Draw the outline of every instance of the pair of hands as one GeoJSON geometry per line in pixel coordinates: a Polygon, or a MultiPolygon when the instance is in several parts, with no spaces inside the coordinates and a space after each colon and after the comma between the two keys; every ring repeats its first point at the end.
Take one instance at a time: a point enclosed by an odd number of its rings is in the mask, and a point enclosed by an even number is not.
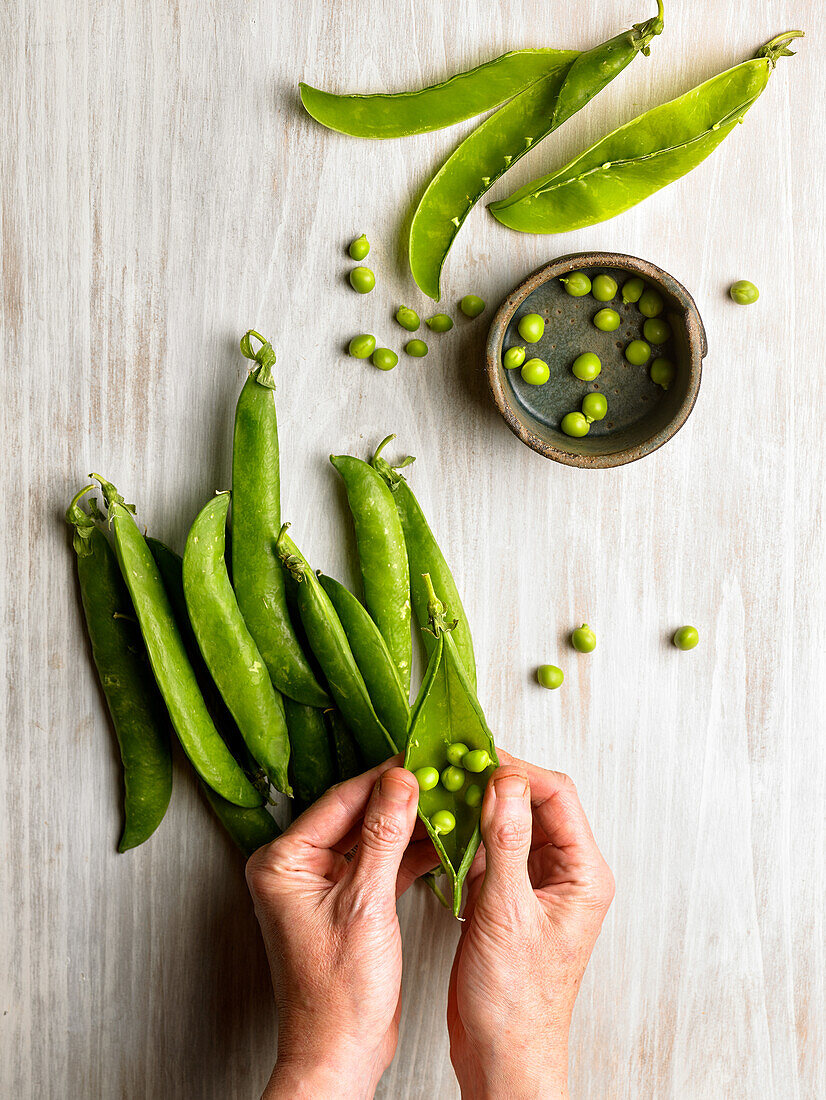
{"type": "MultiPolygon", "coordinates": [[[[268,954],[278,1011],[278,1057],[264,1100],[371,1097],[396,1050],[401,1006],[402,945],[395,900],[439,861],[416,815],[418,783],[395,759],[331,789],[274,842],[255,853],[247,863],[247,878],[268,954]]],[[[505,762],[488,785],[482,807],[483,842],[469,874],[464,920],[450,979],[447,1016],[451,1058],[464,1098],[567,1097],[568,1032],[575,998],[614,891],[613,877],[596,844],[572,782],[568,778],[498,753],[505,762]]]]}

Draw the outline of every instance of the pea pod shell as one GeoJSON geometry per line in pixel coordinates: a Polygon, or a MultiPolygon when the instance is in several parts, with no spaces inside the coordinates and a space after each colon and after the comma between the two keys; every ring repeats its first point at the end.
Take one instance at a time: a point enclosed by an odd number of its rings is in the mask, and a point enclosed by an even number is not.
{"type": "Polygon", "coordinates": [[[301,808],[310,805],[335,782],[336,775],[329,735],[322,710],[312,708],[285,698],[284,703],[291,746],[291,767],[296,801],[301,808]]]}
{"type": "Polygon", "coordinates": [[[225,491],[213,497],[196,517],[188,534],[183,560],[183,583],[188,612],[203,658],[251,753],[280,792],[292,794],[288,778],[289,739],[282,698],[274,688],[261,655],[245,623],[230,582],[225,560],[225,536],[230,494],[225,491]]]}
{"type": "Polygon", "coordinates": [[[364,769],[357,746],[347,725],[338,711],[333,709],[324,712],[334,750],[338,780],[344,781],[361,773],[364,769]]]}
{"type": "Polygon", "coordinates": [[[321,90],[305,83],[299,83],[302,105],[314,119],[329,128],[352,136],[376,139],[389,139],[441,129],[487,111],[506,100],[549,71],[568,63],[576,56],[576,52],[551,49],[535,49],[508,52],[473,69],[456,74],[444,82],[410,92],[339,95],[321,90]]]}
{"type": "Polygon", "coordinates": [[[201,782],[200,786],[206,799],[227,832],[245,857],[249,858],[257,849],[277,838],[282,831],[273,818],[263,806],[255,807],[241,807],[227,801],[219,796],[205,783],[201,782]]]}

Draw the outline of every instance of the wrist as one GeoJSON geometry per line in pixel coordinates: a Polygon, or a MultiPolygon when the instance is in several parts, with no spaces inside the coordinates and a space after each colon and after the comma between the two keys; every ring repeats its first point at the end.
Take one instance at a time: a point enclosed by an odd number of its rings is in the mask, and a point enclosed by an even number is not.
{"type": "Polygon", "coordinates": [[[299,1059],[279,1056],[261,1100],[371,1100],[384,1068],[368,1056],[357,1060],[343,1059],[329,1054],[322,1059],[313,1060],[303,1056],[299,1059]]]}
{"type": "Polygon", "coordinates": [[[568,1045],[555,1043],[551,1050],[545,1049],[537,1059],[537,1048],[517,1043],[498,1054],[489,1051],[473,1065],[454,1066],[460,1086],[463,1100],[551,1100],[568,1100],[568,1045]]]}

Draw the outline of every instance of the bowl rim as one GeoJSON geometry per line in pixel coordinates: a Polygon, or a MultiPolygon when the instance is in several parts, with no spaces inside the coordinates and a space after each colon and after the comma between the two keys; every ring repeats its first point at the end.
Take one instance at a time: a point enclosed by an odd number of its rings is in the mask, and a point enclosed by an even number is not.
{"type": "Polygon", "coordinates": [[[486,375],[494,403],[510,429],[522,442],[541,455],[568,466],[589,469],[615,468],[638,460],[659,449],[683,427],[696,403],[702,376],[702,361],[708,350],[706,332],[694,298],[682,283],[655,263],[623,253],[587,251],[560,256],[536,269],[507,296],[493,317],[486,344],[486,375]],[[689,353],[688,360],[689,379],[685,395],[668,425],[643,443],[605,455],[585,455],[564,451],[542,439],[523,423],[512,405],[504,387],[500,367],[502,346],[507,328],[518,307],[537,287],[572,270],[584,267],[614,267],[639,274],[660,285],[679,302],[684,311],[689,353]]]}

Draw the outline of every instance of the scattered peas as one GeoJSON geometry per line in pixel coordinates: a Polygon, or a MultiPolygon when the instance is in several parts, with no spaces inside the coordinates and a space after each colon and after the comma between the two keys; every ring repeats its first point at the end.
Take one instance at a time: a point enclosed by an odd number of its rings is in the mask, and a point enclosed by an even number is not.
{"type": "Polygon", "coordinates": [[[645,290],[645,283],[640,277],[634,277],[625,282],[622,288],[622,299],[625,304],[634,304],[638,302],[645,290]]]}
{"type": "Polygon", "coordinates": [[[668,359],[663,357],[658,357],[652,363],[650,369],[650,380],[667,391],[676,373],[676,368],[674,363],[668,359]]]}
{"type": "Polygon", "coordinates": [[[413,357],[425,357],[428,353],[428,345],[422,340],[418,339],[414,339],[407,342],[404,346],[406,353],[413,357]]]}
{"type": "Polygon", "coordinates": [[[586,436],[590,429],[590,424],[584,415],[580,412],[572,412],[567,414],[562,418],[561,425],[561,431],[571,437],[578,438],[586,436]]]}
{"type": "Polygon", "coordinates": [[[590,293],[592,286],[590,278],[583,272],[576,271],[565,277],[559,278],[569,295],[575,297],[581,297],[590,293]]]}
{"type": "Polygon", "coordinates": [[[456,766],[450,765],[441,772],[441,782],[443,787],[450,792],[457,792],[463,787],[465,780],[465,773],[463,769],[456,766]]]}
{"type": "Polygon", "coordinates": [[[526,355],[526,350],[524,346],[515,346],[506,350],[503,356],[503,366],[509,370],[520,367],[524,363],[526,355]]]}
{"type": "Polygon", "coordinates": [[[370,251],[370,245],[366,235],[362,233],[359,237],[353,240],[350,245],[348,251],[350,256],[353,260],[360,261],[367,257],[370,251]]]}
{"type": "Polygon", "coordinates": [[[522,379],[528,384],[537,386],[545,384],[549,379],[550,375],[550,371],[546,362],[538,358],[532,358],[523,364],[521,371],[522,379]]]}
{"type": "Polygon", "coordinates": [[[534,313],[530,313],[523,316],[518,323],[518,331],[521,337],[528,343],[537,343],[543,336],[545,327],[545,323],[543,319],[539,314],[534,313]]]}
{"type": "Polygon", "coordinates": [[[660,294],[656,291],[649,288],[644,291],[639,300],[638,307],[641,313],[648,318],[652,318],[657,316],[664,310],[664,303],[660,294]]]}
{"type": "Polygon", "coordinates": [[[592,294],[595,299],[602,302],[608,302],[614,299],[617,293],[618,285],[615,279],[609,275],[601,274],[594,278],[592,285],[592,294]]]}
{"type": "Polygon", "coordinates": [[[490,766],[492,762],[490,756],[486,750],[482,749],[476,749],[468,752],[463,759],[463,767],[468,771],[474,773],[480,773],[490,766]]]}
{"type": "Polygon", "coordinates": [[[398,363],[398,355],[390,349],[386,348],[376,348],[372,355],[372,362],[374,366],[383,371],[388,371],[393,369],[398,363]]]}
{"type": "Polygon", "coordinates": [[[477,807],[481,804],[483,797],[483,789],[477,784],[470,784],[467,788],[464,794],[464,799],[467,805],[473,808],[477,807]]]}
{"type": "Polygon", "coordinates": [[[738,304],[746,305],[755,303],[759,297],[759,290],[755,284],[748,280],[738,280],[729,288],[729,294],[732,300],[738,304]]]}
{"type": "Polygon", "coordinates": [[[696,628],[689,625],[684,625],[675,632],[673,639],[673,644],[679,649],[685,651],[693,649],[698,645],[699,639],[699,634],[696,628]]]}
{"type": "Polygon", "coordinates": [[[459,742],[455,742],[447,747],[446,756],[449,764],[457,766],[461,765],[462,760],[469,750],[466,744],[459,742]]]}
{"type": "Polygon", "coordinates": [[[354,337],[350,340],[348,347],[349,354],[355,358],[364,359],[370,357],[376,346],[376,340],[374,336],[369,334],[362,334],[354,337]]]}
{"type": "Polygon", "coordinates": [[[411,308],[401,305],[395,315],[396,321],[404,328],[409,331],[413,332],[417,331],[420,326],[420,319],[416,311],[411,308]]]}
{"type": "Polygon", "coordinates": [[[596,636],[592,629],[586,624],[582,624],[582,626],[572,631],[571,638],[571,643],[574,649],[581,653],[590,653],[596,648],[596,636]]]}
{"type": "Polygon", "coordinates": [[[661,345],[667,342],[672,333],[671,326],[665,321],[659,318],[648,318],[643,325],[643,334],[647,342],[654,344],[661,345]]]}
{"type": "Polygon", "coordinates": [[[590,352],[586,352],[576,358],[572,366],[572,372],[579,379],[583,381],[592,381],[598,377],[601,372],[601,362],[598,356],[594,353],[590,352]]]}
{"type": "Polygon", "coordinates": [[[651,355],[651,349],[649,344],[641,340],[632,340],[625,349],[625,358],[630,364],[640,366],[647,363],[651,355]]]}
{"type": "Polygon", "coordinates": [[[486,304],[484,300],[476,295],[471,294],[463,296],[459,304],[459,308],[464,315],[472,319],[480,315],[486,309],[486,304]]]}
{"type": "Polygon", "coordinates": [[[438,313],[427,319],[425,323],[430,330],[437,333],[446,332],[453,328],[454,322],[449,316],[443,313],[438,313]]]}
{"type": "Polygon", "coordinates": [[[415,771],[414,774],[421,791],[429,791],[435,788],[439,781],[439,772],[435,767],[429,766],[425,766],[415,771]]]}
{"type": "Polygon", "coordinates": [[[608,405],[606,397],[601,393],[593,392],[587,394],[583,399],[581,407],[582,413],[589,424],[593,422],[604,419],[607,414],[608,405]]]}
{"type": "Polygon", "coordinates": [[[455,827],[456,823],[454,815],[449,810],[437,810],[430,819],[432,830],[439,835],[443,835],[452,832],[455,827]]]}
{"type": "Polygon", "coordinates": [[[548,664],[540,666],[537,670],[537,679],[539,684],[544,688],[553,690],[559,688],[562,684],[564,679],[564,675],[561,669],[557,666],[548,664]]]}
{"type": "Polygon", "coordinates": [[[361,294],[366,294],[372,291],[375,286],[375,276],[372,270],[363,266],[359,266],[352,269],[349,275],[349,280],[352,287],[355,291],[361,294]]]}
{"type": "Polygon", "coordinates": [[[605,308],[598,311],[593,318],[593,323],[597,329],[607,332],[612,332],[619,328],[621,321],[620,315],[615,309],[605,308]]]}

